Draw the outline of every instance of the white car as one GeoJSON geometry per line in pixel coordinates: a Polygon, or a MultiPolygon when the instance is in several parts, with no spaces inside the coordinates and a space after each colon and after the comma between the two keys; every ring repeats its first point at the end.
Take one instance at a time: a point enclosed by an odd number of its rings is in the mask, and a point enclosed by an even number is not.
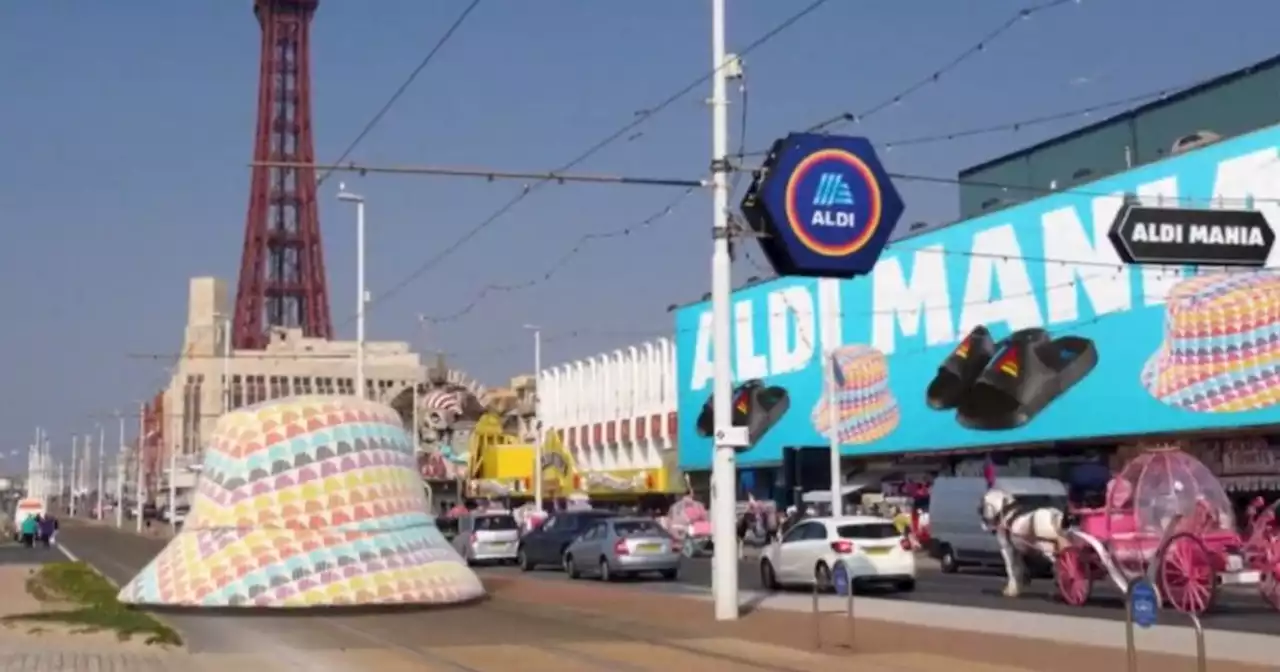
{"type": "Polygon", "coordinates": [[[808,518],[791,527],[779,542],[772,544],[760,558],[761,583],[771,591],[787,586],[817,586],[822,592],[833,589],[832,569],[838,561],[844,561],[849,571],[851,580],[858,585],[876,584],[890,586],[900,591],[911,591],[915,588],[916,564],[910,541],[898,532],[891,520],[870,516],[808,518]]]}

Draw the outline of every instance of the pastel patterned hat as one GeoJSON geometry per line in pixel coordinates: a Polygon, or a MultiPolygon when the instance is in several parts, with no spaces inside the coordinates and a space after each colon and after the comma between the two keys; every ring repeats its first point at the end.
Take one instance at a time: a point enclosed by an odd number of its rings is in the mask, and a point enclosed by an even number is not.
{"type": "MultiPolygon", "coordinates": [[[[875,348],[865,345],[850,345],[835,350],[824,366],[824,390],[828,388],[834,376],[836,412],[835,428],[837,441],[841,443],[863,444],[872,442],[889,435],[896,429],[900,421],[900,408],[889,387],[889,374],[886,356],[875,348]]],[[[829,437],[832,430],[831,413],[826,392],[814,408],[811,418],[813,425],[819,433],[829,437]]]]}
{"type": "Polygon", "coordinates": [[[480,581],[439,532],[430,513],[408,434],[393,409],[353,397],[306,396],[278,400],[234,411],[220,418],[207,445],[190,512],[180,533],[118,595],[122,603],[166,606],[291,608],[455,603],[479,598],[485,593],[480,581]]]}
{"type": "Polygon", "coordinates": [[[1280,402],[1280,274],[1271,269],[1245,272],[1216,273],[1184,279],[1172,289],[1166,302],[1164,341],[1146,364],[1141,375],[1141,382],[1151,395],[1163,403],[1193,411],[1223,413],[1248,411],[1270,407],[1280,402]]]}

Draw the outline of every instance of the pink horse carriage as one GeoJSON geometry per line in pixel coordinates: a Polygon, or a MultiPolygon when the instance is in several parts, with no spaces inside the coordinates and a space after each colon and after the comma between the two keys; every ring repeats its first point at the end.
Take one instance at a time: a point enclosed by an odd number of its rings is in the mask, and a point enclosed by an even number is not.
{"type": "Polygon", "coordinates": [[[689,493],[673,504],[667,516],[661,522],[670,534],[681,543],[682,551],[687,557],[697,557],[710,551],[712,537],[710,521],[706,507],[689,493]]]}
{"type": "Polygon", "coordinates": [[[1070,543],[1055,556],[1057,590],[1065,603],[1080,606],[1089,600],[1095,579],[1108,578],[1123,592],[1133,580],[1146,576],[1165,603],[1180,611],[1199,614],[1209,610],[1220,585],[1257,585],[1265,601],[1280,610],[1280,533],[1273,508],[1256,499],[1249,509],[1245,535],[1237,532],[1231,503],[1217,478],[1199,460],[1176,448],[1151,449],[1135,458],[1108,484],[1104,508],[1075,510],[1078,524],[1064,532],[1070,543]]]}

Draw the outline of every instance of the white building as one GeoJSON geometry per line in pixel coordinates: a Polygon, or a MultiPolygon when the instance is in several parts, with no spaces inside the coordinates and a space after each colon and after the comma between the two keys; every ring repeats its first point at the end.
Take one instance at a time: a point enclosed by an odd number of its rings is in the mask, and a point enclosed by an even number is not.
{"type": "Polygon", "coordinates": [[[538,376],[540,426],[543,433],[558,432],[582,482],[579,487],[590,492],[679,492],[685,488],[676,469],[677,428],[674,342],[666,338],[545,369],[538,376]]]}
{"type": "MultiPolygon", "coordinates": [[[[171,381],[149,408],[146,448],[149,489],[162,500],[167,494],[170,449],[177,452],[176,486],[180,489],[194,488],[195,473],[186,467],[198,463],[202,445],[222,412],[267,400],[301,394],[355,395],[356,342],[330,341],[303,337],[299,329],[275,330],[265,350],[235,351],[225,357],[224,340],[230,336],[228,317],[232,314],[225,281],[208,277],[190,280],[188,315],[181,357],[172,369],[171,381]]],[[[365,342],[366,397],[389,403],[427,379],[420,358],[406,342],[365,342]]]]}

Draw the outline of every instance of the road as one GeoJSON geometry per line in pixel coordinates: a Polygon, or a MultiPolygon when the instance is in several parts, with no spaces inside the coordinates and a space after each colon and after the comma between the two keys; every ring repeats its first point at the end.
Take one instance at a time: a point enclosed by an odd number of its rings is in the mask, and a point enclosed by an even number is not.
{"type": "MultiPolygon", "coordinates": [[[[461,607],[411,611],[378,611],[317,610],[306,614],[282,615],[247,612],[159,612],[160,617],[181,632],[191,653],[224,654],[255,654],[302,669],[334,670],[331,660],[338,652],[373,651],[397,657],[398,665],[386,661],[342,669],[449,670],[455,672],[504,672],[511,669],[652,672],[679,667],[732,670],[761,669],[748,652],[705,650],[687,641],[688,632],[671,626],[609,619],[519,599],[516,594],[530,592],[522,583],[543,591],[546,585],[536,581],[508,581],[491,576],[486,582],[491,598],[480,603],[461,607]]],[[[73,521],[65,524],[59,541],[71,554],[93,565],[116,583],[128,582],[165,545],[166,541],[73,521]]]]}
{"type": "MultiPolygon", "coordinates": [[[[1113,586],[1096,581],[1091,604],[1076,608],[1056,600],[1056,589],[1051,579],[1035,579],[1023,596],[1014,600],[1001,595],[1005,580],[997,571],[968,571],[950,575],[942,574],[934,562],[922,559],[918,570],[917,587],[912,594],[867,591],[869,596],[929,603],[1096,618],[1120,621],[1124,619],[1123,596],[1113,586]]],[[[1256,590],[1243,587],[1234,587],[1220,592],[1212,612],[1202,619],[1205,627],[1230,631],[1270,634],[1280,631],[1280,614],[1266,605],[1256,590]]],[[[709,590],[711,585],[711,564],[709,559],[685,560],[678,581],[673,584],[656,581],[637,580],[634,585],[655,591],[698,592],[709,590]]],[[[739,588],[744,591],[763,592],[758,565],[753,559],[739,563],[739,588]]],[[[520,571],[513,567],[493,567],[480,569],[481,576],[509,574],[520,571]]],[[[568,580],[562,571],[546,570],[533,574],[539,578],[549,580],[568,580]]]]}

